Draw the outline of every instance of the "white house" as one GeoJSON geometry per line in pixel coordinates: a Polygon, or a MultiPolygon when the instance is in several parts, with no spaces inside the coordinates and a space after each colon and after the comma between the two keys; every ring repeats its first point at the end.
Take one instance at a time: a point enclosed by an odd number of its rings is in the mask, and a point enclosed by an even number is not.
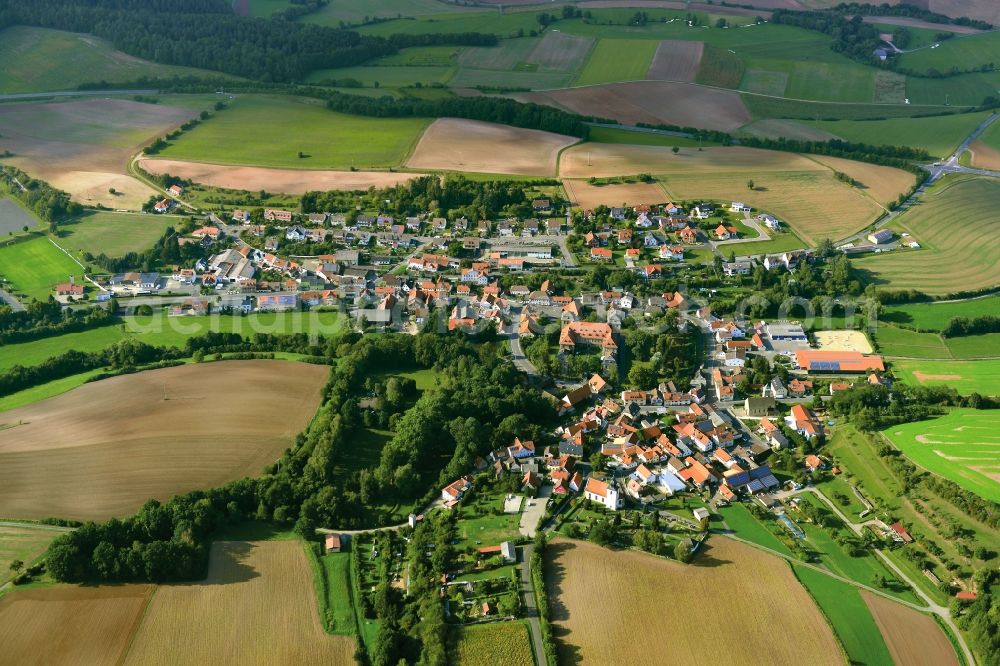
{"type": "Polygon", "coordinates": [[[752,210],[750,206],[745,205],[743,202],[733,201],[731,203],[730,212],[749,212],[752,210]]]}
{"type": "Polygon", "coordinates": [[[603,505],[608,508],[614,511],[624,507],[624,502],[618,491],[614,486],[602,481],[590,477],[587,482],[584,491],[585,498],[603,505]]]}
{"type": "Polygon", "coordinates": [[[771,381],[765,384],[762,390],[762,397],[769,397],[777,399],[784,399],[788,397],[788,391],[780,377],[774,377],[771,381]]]}

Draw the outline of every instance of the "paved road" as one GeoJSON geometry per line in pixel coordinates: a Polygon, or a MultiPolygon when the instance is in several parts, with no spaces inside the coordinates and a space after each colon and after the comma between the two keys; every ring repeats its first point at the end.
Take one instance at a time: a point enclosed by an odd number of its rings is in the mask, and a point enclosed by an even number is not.
{"type": "Polygon", "coordinates": [[[516,368],[529,376],[529,378],[537,377],[539,374],[537,369],[525,355],[522,349],[519,330],[520,315],[522,310],[521,306],[513,306],[511,309],[511,319],[510,330],[505,334],[509,342],[514,364],[516,368]]]}
{"type": "Polygon", "coordinates": [[[521,591],[524,605],[523,612],[523,617],[527,620],[531,635],[536,664],[545,664],[546,662],[539,615],[534,591],[531,580],[530,567],[531,556],[534,548],[533,544],[527,544],[521,547],[522,558],[519,566],[521,573],[521,591]]]}
{"type": "Polygon", "coordinates": [[[3,301],[11,307],[13,311],[24,311],[25,309],[24,305],[12,294],[0,288],[0,301],[3,301]]]}
{"type": "Polygon", "coordinates": [[[528,499],[521,514],[519,526],[519,531],[522,535],[533,538],[536,533],[541,520],[544,514],[551,495],[552,487],[546,484],[540,489],[538,498],[532,499],[528,499]]]}

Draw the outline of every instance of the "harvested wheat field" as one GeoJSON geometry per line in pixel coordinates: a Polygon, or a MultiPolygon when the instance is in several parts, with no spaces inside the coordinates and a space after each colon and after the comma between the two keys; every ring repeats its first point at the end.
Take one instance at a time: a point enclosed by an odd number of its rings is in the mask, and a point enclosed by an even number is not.
{"type": "Polygon", "coordinates": [[[634,551],[611,551],[587,542],[556,541],[549,546],[546,564],[546,583],[550,598],[552,620],[561,658],[567,663],[620,663],[682,665],[705,662],[705,634],[687,629],[691,618],[725,615],[728,639],[711,642],[713,663],[754,666],[763,662],[770,664],[842,664],[841,650],[825,619],[785,561],[733,540],[719,537],[707,542],[692,564],[686,565],[634,551]],[[636,623],[626,619],[640,617],[643,640],[635,640],[636,623]],[[725,590],[724,611],[720,611],[720,590],[725,590]],[[658,642],[667,647],[651,651],[649,646],[658,642]]]}
{"type": "Polygon", "coordinates": [[[570,110],[583,115],[614,119],[626,124],[666,124],[732,131],[750,122],[752,118],[738,93],[685,83],[647,81],[639,82],[604,84],[578,88],[531,93],[514,96],[523,100],[570,110]]]}
{"type": "Polygon", "coordinates": [[[695,80],[704,50],[704,42],[674,40],[662,40],[659,45],[645,77],[652,80],[691,82],[695,80]]]}
{"type": "Polygon", "coordinates": [[[863,332],[855,330],[832,330],[828,331],[816,331],[814,335],[819,349],[826,351],[854,351],[866,354],[873,353],[873,349],[869,340],[863,332]]]}
{"type": "Polygon", "coordinates": [[[915,175],[901,169],[876,165],[842,158],[823,156],[811,156],[811,158],[837,172],[845,173],[857,182],[856,188],[882,205],[887,205],[898,199],[899,195],[908,191],[916,181],[915,175]]]}
{"type": "Polygon", "coordinates": [[[1000,151],[978,140],[969,145],[969,150],[972,155],[972,166],[978,168],[996,170],[1000,170],[1000,151]]]}
{"type": "Polygon", "coordinates": [[[585,209],[591,209],[600,205],[633,207],[638,204],[647,204],[651,205],[664,202],[667,198],[662,188],[657,183],[629,183],[625,184],[593,185],[583,180],[563,180],[563,185],[570,201],[574,207],[585,209]]]}
{"type": "Polygon", "coordinates": [[[159,585],[123,663],[131,665],[190,664],[353,664],[354,642],[350,637],[326,635],[320,622],[312,578],[302,541],[291,540],[250,542],[237,541],[217,542],[212,546],[208,577],[202,583],[159,585]]]}
{"type": "MultiPolygon", "coordinates": [[[[675,156],[669,147],[589,143],[563,151],[559,174],[567,178],[609,177],[626,174],[651,173],[661,176],[668,195],[679,200],[706,199],[728,201],[738,199],[787,221],[801,239],[815,245],[822,238],[841,239],[871,223],[882,211],[881,207],[861,190],[835,179],[834,169],[804,155],[740,147],[684,148],[675,156]],[[755,190],[749,191],[746,184],[751,175],[755,183],[755,190]],[[829,215],[835,207],[839,214],[829,215]]],[[[897,169],[882,168],[890,182],[903,186],[903,180],[896,178],[897,169]]],[[[871,180],[883,171],[865,170],[871,180]]],[[[841,169],[855,169],[853,165],[841,165],[841,169]]],[[[884,186],[887,193],[892,186],[884,186]]]]}
{"type": "Polygon", "coordinates": [[[320,391],[329,373],[326,367],[302,363],[278,361],[226,361],[153,370],[90,383],[62,395],[0,414],[0,515],[21,518],[59,517],[95,521],[134,512],[147,498],[166,499],[175,494],[199,488],[216,487],[234,479],[256,475],[279,457],[313,416],[320,402],[320,391]]]}
{"type": "Polygon", "coordinates": [[[955,666],[959,664],[954,648],[945,634],[932,617],[864,590],[860,590],[861,596],[868,607],[890,652],[895,663],[910,666],[955,666]]]}
{"type": "Polygon", "coordinates": [[[127,162],[132,155],[155,137],[197,115],[197,110],[116,99],[96,99],[60,102],[7,104],[0,106],[0,150],[10,150],[15,156],[7,161],[32,175],[48,181],[87,204],[101,203],[110,207],[134,207],[135,202],[145,202],[152,190],[126,175],[127,162]],[[108,194],[107,189],[112,186],[124,192],[121,198],[108,194]]]}
{"type": "Polygon", "coordinates": [[[264,190],[291,194],[302,194],[309,191],[347,190],[366,190],[371,187],[383,188],[398,185],[423,174],[380,171],[374,172],[324,171],[224,165],[164,159],[144,158],[139,161],[139,167],[152,174],[169,174],[208,186],[228,189],[252,191],[264,190]]]}
{"type": "Polygon", "coordinates": [[[434,121],[424,133],[407,163],[409,168],[524,175],[552,176],[556,174],[558,157],[561,150],[577,142],[576,138],[553,133],[470,120],[443,118],[434,121]]]}
{"type": "Polygon", "coordinates": [[[125,585],[121,586],[79,587],[17,590],[0,599],[0,643],[3,663],[24,665],[33,664],[41,665],[54,664],[109,665],[120,663],[146,606],[152,588],[147,585],[125,585]]]}

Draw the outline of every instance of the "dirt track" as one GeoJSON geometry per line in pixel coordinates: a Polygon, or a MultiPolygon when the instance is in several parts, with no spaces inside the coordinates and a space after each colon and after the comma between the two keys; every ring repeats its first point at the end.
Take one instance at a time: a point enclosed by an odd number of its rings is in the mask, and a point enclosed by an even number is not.
{"type": "Polygon", "coordinates": [[[290,194],[302,194],[308,191],[343,190],[366,190],[370,187],[385,187],[397,185],[424,174],[417,173],[346,171],[321,171],[225,165],[151,158],[142,158],[138,165],[152,174],[168,174],[191,180],[197,183],[220,188],[251,191],[265,190],[290,194]]]}
{"type": "Polygon", "coordinates": [[[263,467],[274,462],[315,413],[329,368],[301,363],[274,361],[228,361],[217,363],[187,365],[112,378],[89,384],[54,398],[0,414],[0,454],[0,515],[19,518],[41,518],[51,516],[79,519],[99,519],[131,513],[149,498],[164,500],[177,493],[198,488],[219,486],[230,480],[259,474],[263,467]]]}

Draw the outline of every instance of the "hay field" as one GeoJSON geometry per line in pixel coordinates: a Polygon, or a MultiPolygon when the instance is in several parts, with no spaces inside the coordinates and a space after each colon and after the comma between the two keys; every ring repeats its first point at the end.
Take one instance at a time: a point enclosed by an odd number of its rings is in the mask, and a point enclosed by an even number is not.
{"type": "Polygon", "coordinates": [[[208,186],[228,189],[252,191],[264,190],[292,194],[302,194],[308,191],[344,190],[367,190],[370,186],[379,188],[398,185],[423,174],[380,171],[330,171],[225,165],[153,158],[144,158],[138,161],[140,167],[152,174],[169,174],[208,186]]]}
{"type": "Polygon", "coordinates": [[[424,133],[406,164],[409,168],[523,175],[551,176],[556,174],[558,157],[561,150],[577,142],[576,138],[537,130],[523,129],[493,123],[449,118],[442,118],[434,121],[424,133]]]}
{"type": "Polygon", "coordinates": [[[888,289],[915,289],[933,295],[938,295],[982,289],[1000,284],[1000,234],[984,232],[983,223],[994,218],[1000,202],[1000,183],[992,179],[946,176],[926,192],[919,202],[900,215],[890,227],[896,231],[911,233],[909,240],[918,242],[923,248],[916,251],[898,251],[854,259],[855,267],[869,272],[872,280],[888,289]]]}
{"type": "Polygon", "coordinates": [[[172,663],[195,664],[325,664],[342,665],[353,664],[354,643],[350,637],[326,635],[320,622],[311,574],[301,540],[247,542],[216,542],[211,549],[208,579],[199,583],[165,585],[158,587],[123,663],[130,666],[172,663]]]}
{"type": "Polygon", "coordinates": [[[329,369],[308,364],[277,361],[228,361],[216,363],[187,365],[117,377],[85,385],[60,396],[0,414],[0,465],[0,515],[26,518],[61,517],[83,520],[108,518],[133,512],[148,498],[164,500],[180,492],[221,485],[230,480],[259,474],[263,467],[274,462],[314,414],[329,369]]]}
{"type": "Polygon", "coordinates": [[[818,331],[814,333],[818,347],[823,350],[840,351],[853,351],[868,354],[874,352],[871,344],[863,332],[854,330],[832,330],[828,331],[818,331]]]}
{"type": "Polygon", "coordinates": [[[91,99],[78,101],[5,104],[0,107],[0,150],[10,150],[14,155],[8,162],[72,195],[74,199],[88,205],[101,204],[111,208],[137,208],[155,192],[147,186],[125,174],[129,158],[155,137],[197,115],[198,109],[174,107],[163,104],[149,104],[117,99],[91,99]],[[113,186],[119,194],[112,195],[107,191],[113,186]]]}
{"type": "Polygon", "coordinates": [[[904,170],[891,167],[887,167],[841,158],[825,156],[809,156],[814,160],[835,171],[845,173],[859,183],[854,189],[870,197],[880,204],[887,205],[898,199],[899,195],[908,191],[916,181],[915,175],[904,170]]]}
{"type": "Polygon", "coordinates": [[[704,49],[704,42],[698,42],[675,40],[663,40],[659,44],[653,59],[646,74],[646,79],[672,81],[693,82],[698,72],[704,49]]]}
{"type": "MultiPolygon", "coordinates": [[[[667,147],[600,144],[587,143],[564,151],[560,163],[560,175],[569,178],[607,177],[628,174],[648,173],[660,175],[668,195],[681,200],[704,198],[722,201],[738,199],[787,221],[801,239],[814,246],[822,238],[840,239],[870,224],[881,212],[881,208],[872,198],[834,178],[834,170],[817,161],[801,155],[741,147],[709,147],[699,151],[687,147],[675,155],[667,147]],[[755,182],[755,191],[749,191],[745,183],[751,176],[755,182]]],[[[857,171],[865,171],[873,182],[885,175],[888,182],[901,183],[897,170],[879,167],[867,170],[857,166],[857,171]]]]}
{"type": "Polygon", "coordinates": [[[994,412],[968,409],[953,409],[945,415],[934,419],[892,426],[881,433],[918,465],[994,502],[1000,501],[1000,416],[994,412]]]}
{"type": "Polygon", "coordinates": [[[119,586],[85,587],[64,586],[55,588],[16,590],[0,599],[0,645],[3,651],[3,662],[13,664],[83,664],[92,665],[120,663],[146,606],[152,587],[147,585],[125,585],[119,586]]]}
{"type": "Polygon", "coordinates": [[[992,146],[988,145],[981,140],[977,140],[970,144],[969,150],[972,154],[971,163],[973,167],[994,170],[1000,170],[1000,150],[992,146]]]}
{"type": "Polygon", "coordinates": [[[623,205],[632,206],[639,204],[654,204],[661,203],[667,199],[666,195],[660,186],[655,183],[637,183],[602,185],[603,186],[592,185],[583,180],[563,180],[563,185],[573,206],[585,209],[591,209],[603,204],[610,207],[623,205]]]}
{"type": "Polygon", "coordinates": [[[16,560],[21,560],[27,566],[44,553],[51,541],[61,534],[61,530],[44,527],[1,525],[0,530],[0,587],[16,575],[10,568],[11,563],[16,560]]]}
{"type": "Polygon", "coordinates": [[[516,96],[520,99],[565,109],[588,116],[612,118],[629,125],[640,123],[657,124],[669,124],[732,131],[753,120],[738,93],[689,84],[651,81],[614,83],[578,88],[523,94],[516,96]]]}
{"type": "Polygon", "coordinates": [[[929,616],[864,590],[860,590],[860,594],[872,615],[896,664],[905,664],[909,666],[958,666],[959,662],[952,644],[937,623],[929,616]]]}
{"type": "Polygon", "coordinates": [[[468,626],[459,628],[459,637],[456,649],[456,663],[460,666],[523,666],[533,663],[532,645],[528,628],[523,621],[512,621],[468,626]]]}
{"type": "Polygon", "coordinates": [[[81,253],[86,252],[96,256],[102,252],[111,257],[119,257],[131,252],[140,252],[152,247],[168,228],[178,226],[187,219],[177,216],[103,212],[91,212],[77,219],[59,224],[59,236],[57,240],[60,246],[71,252],[81,253]]]}
{"type": "Polygon", "coordinates": [[[713,662],[748,666],[760,663],[761,655],[766,655],[768,664],[842,664],[841,651],[824,617],[784,561],[733,540],[720,537],[711,539],[690,566],[632,551],[610,551],[590,543],[558,541],[550,545],[546,571],[552,619],[561,657],[567,663],[633,663],[686,664],[704,661],[706,645],[703,632],[684,630],[693,616],[709,616],[719,611],[719,591],[725,591],[724,612],[731,639],[711,642],[713,662]],[[649,652],[658,639],[669,648],[649,652]],[[635,631],[640,625],[643,639],[637,641],[635,631]],[[626,618],[643,618],[637,624],[626,618]]]}

